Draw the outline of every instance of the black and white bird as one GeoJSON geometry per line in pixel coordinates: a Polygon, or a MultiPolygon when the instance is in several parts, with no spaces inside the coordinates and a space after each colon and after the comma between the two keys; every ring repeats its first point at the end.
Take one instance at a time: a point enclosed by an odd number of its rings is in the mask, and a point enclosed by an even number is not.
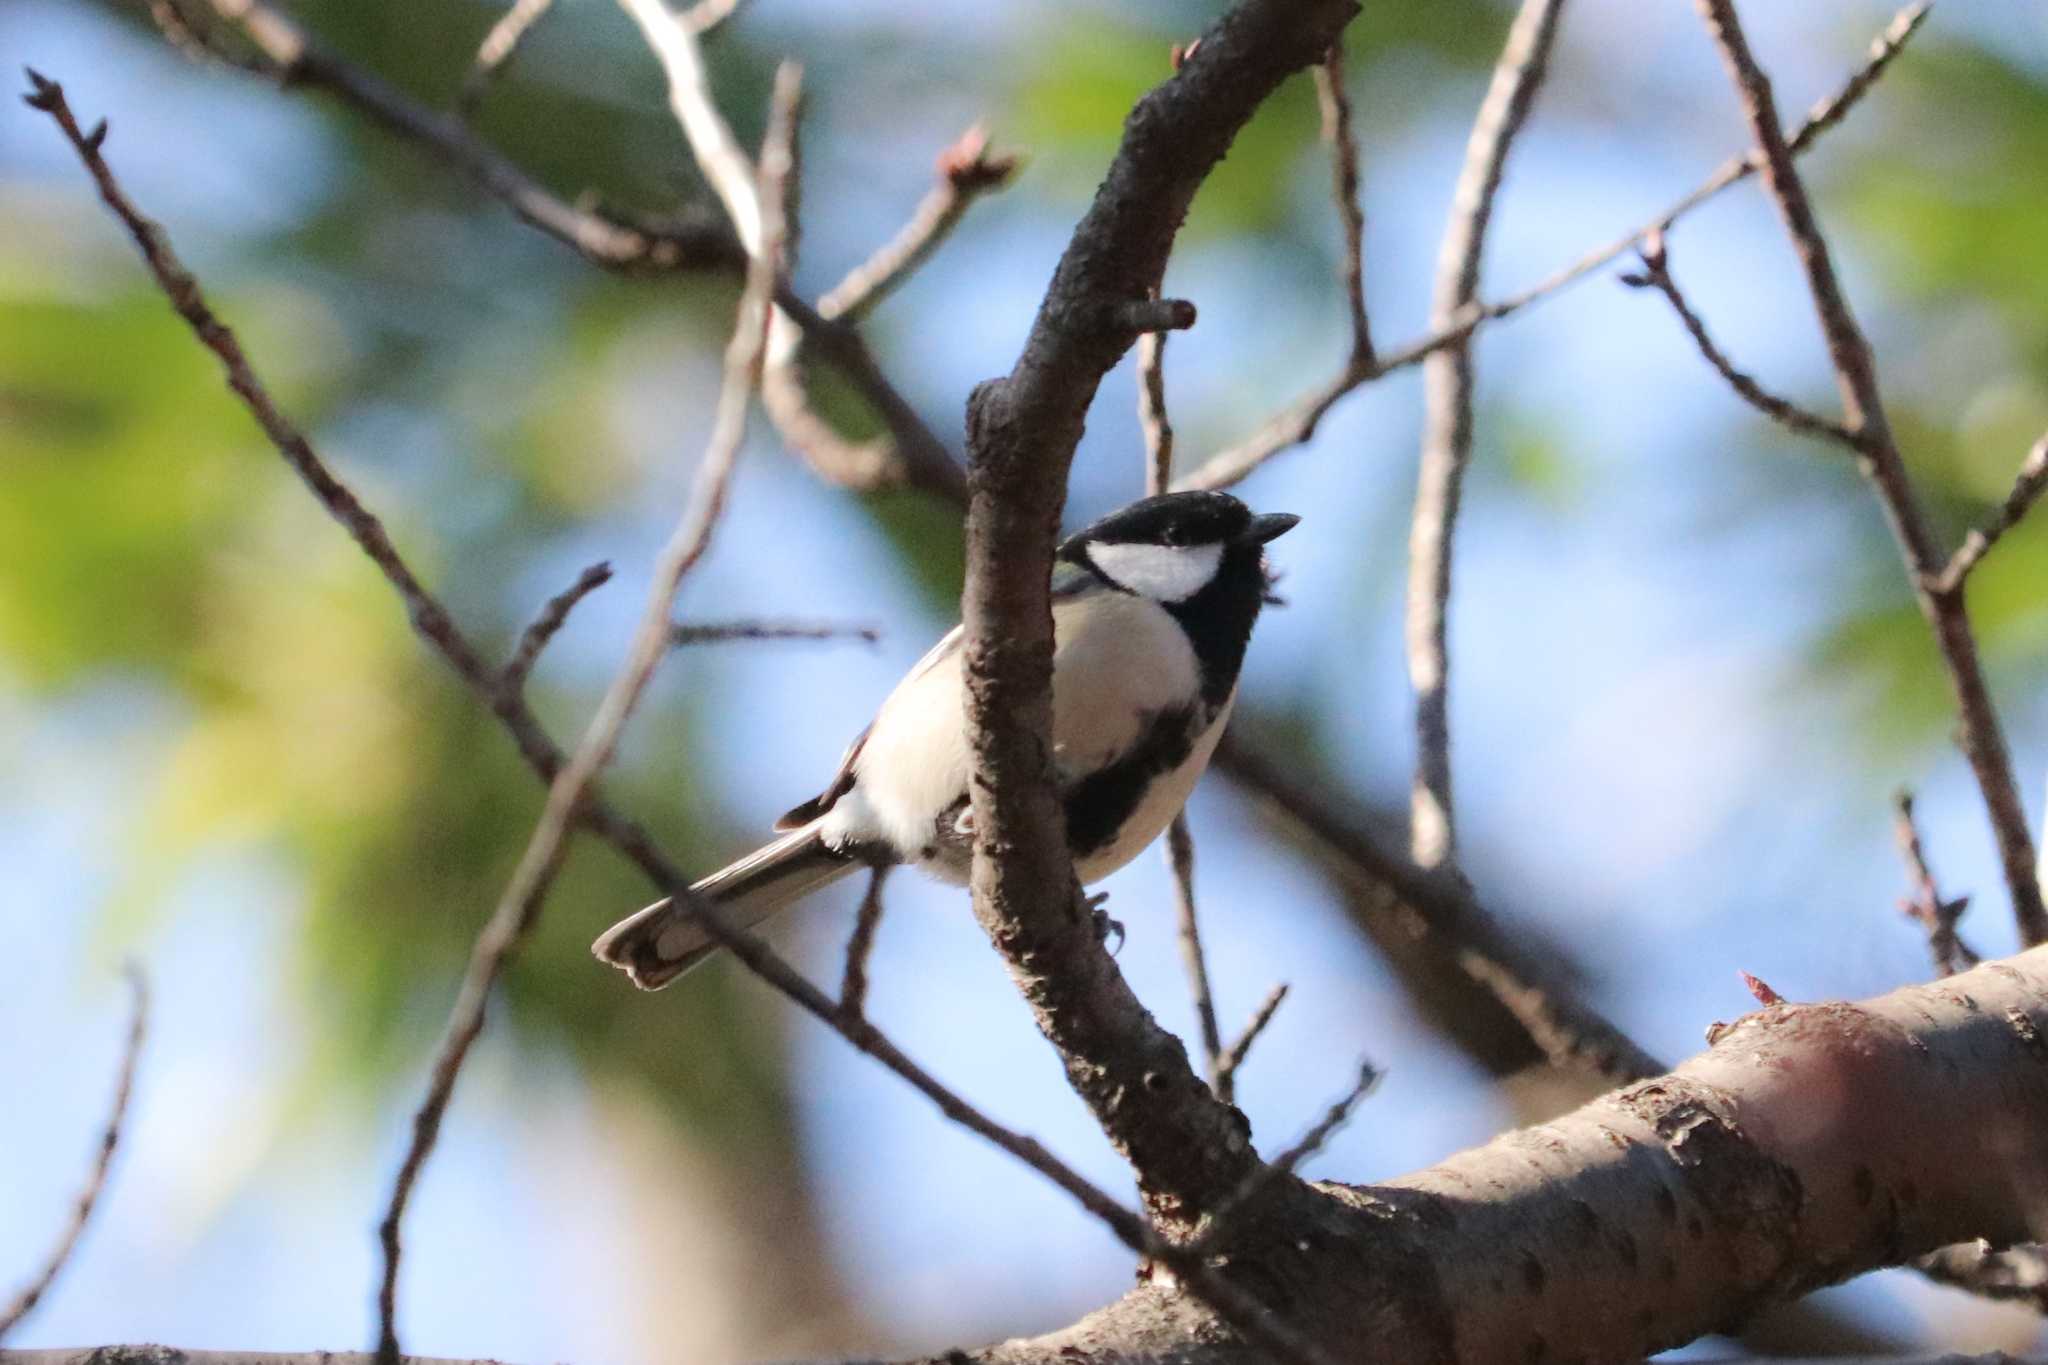
{"type": "MultiPolygon", "coordinates": [[[[1182,808],[1213,753],[1230,713],[1247,644],[1271,583],[1262,547],[1298,523],[1292,514],[1256,515],[1227,493],[1187,492],[1143,498],[1066,539],[1058,549],[1052,587],[1055,638],[1052,747],[1063,796],[1069,845],[1081,883],[1093,883],[1128,863],[1160,834],[1182,808]]],[[[748,926],[864,866],[909,863],[955,885],[968,881],[973,844],[960,627],[953,629],[895,687],[821,794],[789,811],[775,824],[784,836],[693,885],[739,925],[748,926]]],[[[703,960],[718,944],[693,916],[665,899],[618,923],[597,940],[592,950],[648,990],[664,986],[703,960]]]]}

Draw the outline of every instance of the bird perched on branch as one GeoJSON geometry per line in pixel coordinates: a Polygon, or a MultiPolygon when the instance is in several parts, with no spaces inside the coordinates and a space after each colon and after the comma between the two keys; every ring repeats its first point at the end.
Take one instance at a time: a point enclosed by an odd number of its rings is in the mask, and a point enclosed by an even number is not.
{"type": "MultiPolygon", "coordinates": [[[[1052,590],[1054,632],[1052,755],[1060,783],[1068,842],[1080,881],[1091,884],[1130,862],[1168,826],[1205,770],[1229,716],[1248,639],[1271,584],[1262,547],[1297,524],[1294,514],[1257,515],[1223,492],[1187,492],[1148,497],[1109,515],[1066,540],[1057,551],[1052,590]]],[[[954,628],[896,686],[820,795],[790,810],[775,824],[784,836],[693,885],[690,889],[745,927],[862,867],[908,863],[956,885],[969,879],[974,831],[968,784],[972,761],[965,725],[961,627],[954,628]]],[[[699,963],[719,945],[688,908],[664,899],[619,922],[597,940],[592,951],[647,989],[663,987],[699,963]]]]}

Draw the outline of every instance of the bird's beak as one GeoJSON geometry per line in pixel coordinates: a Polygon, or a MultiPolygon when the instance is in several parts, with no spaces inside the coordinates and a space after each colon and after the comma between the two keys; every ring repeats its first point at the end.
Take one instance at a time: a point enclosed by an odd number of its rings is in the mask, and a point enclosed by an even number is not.
{"type": "Polygon", "coordinates": [[[1300,522],[1299,515],[1284,513],[1255,515],[1240,538],[1243,542],[1254,544],[1264,544],[1284,534],[1300,522]]]}

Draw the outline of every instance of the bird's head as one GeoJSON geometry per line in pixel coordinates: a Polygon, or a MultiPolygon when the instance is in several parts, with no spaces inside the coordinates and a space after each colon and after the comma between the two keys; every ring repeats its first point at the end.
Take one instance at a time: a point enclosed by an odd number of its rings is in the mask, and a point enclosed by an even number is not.
{"type": "Polygon", "coordinates": [[[1263,586],[1262,546],[1299,523],[1296,515],[1283,513],[1256,515],[1237,498],[1221,492],[1181,492],[1145,498],[1108,515],[1066,540],[1058,550],[1058,559],[1086,568],[1120,589],[1164,603],[1183,602],[1205,589],[1228,564],[1252,568],[1263,586]]]}

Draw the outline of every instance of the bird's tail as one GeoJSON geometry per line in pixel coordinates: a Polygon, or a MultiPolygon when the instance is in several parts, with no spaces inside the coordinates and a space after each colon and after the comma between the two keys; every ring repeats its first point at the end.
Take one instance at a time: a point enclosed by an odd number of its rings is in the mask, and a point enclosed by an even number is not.
{"type": "MultiPolygon", "coordinates": [[[[736,927],[751,927],[799,898],[856,870],[862,864],[855,856],[830,849],[813,827],[787,835],[692,885],[691,892],[712,902],[736,927]]],[[[687,972],[718,950],[718,940],[687,910],[664,898],[613,926],[595,941],[592,952],[601,960],[623,969],[641,989],[658,990],[687,972]]]]}

